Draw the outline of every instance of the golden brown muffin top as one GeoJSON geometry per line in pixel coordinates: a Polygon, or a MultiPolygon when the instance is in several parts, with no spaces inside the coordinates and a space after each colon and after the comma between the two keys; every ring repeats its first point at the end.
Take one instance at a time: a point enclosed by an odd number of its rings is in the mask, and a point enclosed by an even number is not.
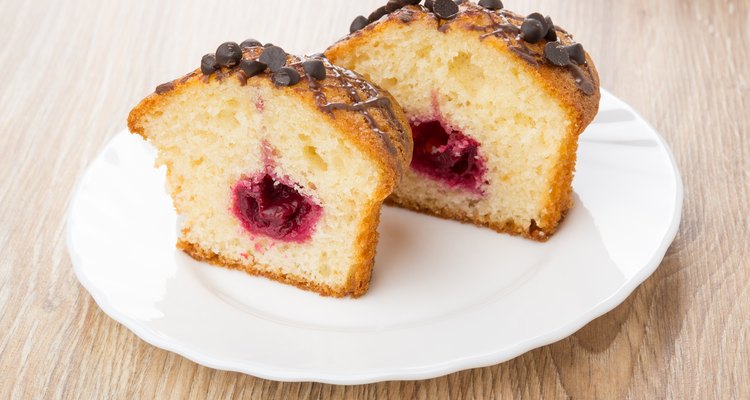
{"type": "Polygon", "coordinates": [[[350,51],[366,36],[395,24],[408,24],[420,22],[433,24],[437,31],[446,34],[454,30],[476,33],[478,40],[501,51],[508,52],[518,57],[533,76],[554,95],[562,99],[578,114],[577,123],[581,131],[589,124],[596,114],[600,97],[598,73],[590,56],[578,42],[567,31],[553,23],[550,17],[535,13],[525,17],[504,8],[501,0],[480,0],[478,4],[465,0],[458,4],[452,0],[427,0],[423,6],[419,0],[391,0],[386,5],[375,10],[369,17],[359,16],[352,22],[349,35],[343,38],[325,52],[335,60],[338,53],[350,51]]]}
{"type": "Polygon", "coordinates": [[[142,101],[131,113],[129,120],[131,131],[144,135],[139,122],[141,115],[158,106],[159,102],[184,86],[214,82],[222,83],[231,79],[244,86],[251,82],[255,85],[270,86],[294,95],[302,101],[313,104],[321,112],[330,117],[332,123],[354,141],[362,150],[371,155],[385,167],[384,171],[391,170],[391,180],[396,183],[411,160],[412,147],[411,132],[404,112],[390,94],[354,72],[334,65],[321,54],[308,57],[300,57],[288,54],[278,47],[271,44],[263,46],[255,40],[249,40],[240,45],[230,42],[222,44],[215,53],[205,55],[201,62],[201,67],[178,79],[159,85],[153,94],[142,101]]]}

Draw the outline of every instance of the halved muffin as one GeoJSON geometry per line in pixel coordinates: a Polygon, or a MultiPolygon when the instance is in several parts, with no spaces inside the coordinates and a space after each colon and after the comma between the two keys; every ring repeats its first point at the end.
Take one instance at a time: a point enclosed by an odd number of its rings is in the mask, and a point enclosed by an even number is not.
{"type": "Polygon", "coordinates": [[[203,57],[201,69],[159,87],[156,92],[142,101],[131,113],[128,120],[131,131],[144,137],[158,149],[157,165],[166,165],[169,188],[178,214],[183,217],[178,247],[197,259],[267,277],[330,296],[359,296],[367,292],[377,241],[377,228],[382,201],[392,192],[410,161],[413,142],[405,115],[390,95],[353,72],[334,66],[323,57],[301,58],[287,55],[281,48],[246,40],[242,46],[226,42],[214,53],[203,57]]]}
{"type": "Polygon", "coordinates": [[[599,79],[592,60],[572,36],[538,13],[523,17],[506,10],[499,0],[482,0],[478,5],[465,0],[459,5],[451,0],[428,1],[424,7],[417,1],[395,0],[376,10],[369,18],[359,17],[352,23],[351,34],[329,48],[325,54],[331,61],[362,74],[393,94],[407,113],[414,136],[414,152],[411,167],[389,201],[402,207],[480,225],[542,241],[550,237],[571,205],[571,185],[575,166],[578,137],[597,114],[599,101],[599,79]]]}

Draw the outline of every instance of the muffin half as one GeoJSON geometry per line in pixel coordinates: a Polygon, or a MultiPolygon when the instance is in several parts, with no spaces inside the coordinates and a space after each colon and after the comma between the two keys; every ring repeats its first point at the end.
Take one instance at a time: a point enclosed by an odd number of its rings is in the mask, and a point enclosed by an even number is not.
{"type": "Polygon", "coordinates": [[[571,35],[538,13],[524,17],[504,9],[500,1],[483,0],[478,4],[466,1],[459,5],[450,0],[438,0],[420,6],[418,1],[391,1],[368,18],[358,17],[351,26],[351,34],[329,48],[325,54],[331,61],[362,74],[392,93],[406,111],[414,136],[414,153],[410,168],[389,201],[397,205],[426,213],[476,224],[542,241],[550,237],[571,205],[571,186],[576,160],[578,137],[597,114],[600,96],[598,75],[590,57],[571,35]]]}
{"type": "Polygon", "coordinates": [[[145,138],[158,149],[157,165],[166,165],[169,189],[177,212],[183,217],[178,247],[196,259],[266,277],[330,296],[360,296],[367,291],[377,243],[377,228],[382,201],[393,191],[410,161],[413,146],[410,131],[403,111],[388,93],[351,71],[335,66],[322,57],[304,58],[290,56],[277,46],[262,47],[255,41],[245,41],[242,46],[226,42],[213,54],[204,56],[201,69],[161,86],[134,109],[129,116],[129,129],[145,138]]]}

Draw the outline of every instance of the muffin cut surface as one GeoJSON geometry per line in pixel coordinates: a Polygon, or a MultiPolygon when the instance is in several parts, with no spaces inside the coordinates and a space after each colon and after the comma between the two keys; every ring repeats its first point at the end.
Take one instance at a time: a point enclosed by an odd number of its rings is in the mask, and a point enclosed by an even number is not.
{"type": "Polygon", "coordinates": [[[404,114],[389,95],[352,72],[334,66],[323,58],[303,59],[283,54],[284,61],[264,59],[262,54],[269,50],[256,46],[242,49],[241,58],[235,65],[210,67],[195,71],[179,80],[162,85],[131,112],[128,127],[158,148],[157,165],[167,165],[167,179],[176,210],[183,218],[178,247],[197,259],[267,277],[332,296],[359,296],[367,292],[377,240],[377,227],[381,204],[398,182],[409,161],[412,143],[404,114]],[[258,61],[266,61],[274,71],[268,71],[258,61]]]}
{"type": "Polygon", "coordinates": [[[468,222],[542,241],[550,237],[571,205],[571,186],[575,163],[578,137],[597,113],[599,100],[599,81],[593,62],[569,34],[538,15],[550,29],[538,32],[522,31],[522,26],[537,25],[532,16],[525,18],[487,3],[485,7],[466,1],[455,9],[456,15],[444,15],[449,7],[436,1],[431,9],[418,5],[403,6],[362,28],[353,26],[354,32],[327,50],[326,54],[333,62],[361,73],[393,94],[407,113],[414,136],[414,152],[411,167],[389,201],[397,205],[427,213],[468,222]],[[531,38],[531,33],[542,34],[540,38],[531,38]]]}

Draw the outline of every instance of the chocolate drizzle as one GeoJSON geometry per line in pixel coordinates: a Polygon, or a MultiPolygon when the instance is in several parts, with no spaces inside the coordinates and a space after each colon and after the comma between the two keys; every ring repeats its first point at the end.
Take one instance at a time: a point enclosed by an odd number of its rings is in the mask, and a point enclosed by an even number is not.
{"type": "MultiPolygon", "coordinates": [[[[566,67],[572,74],[578,88],[588,95],[592,95],[595,91],[595,88],[593,83],[583,71],[581,67],[570,62],[566,67]]],[[[590,74],[590,70],[588,64],[586,64],[587,74],[590,74]]]]}
{"type": "Polygon", "coordinates": [[[323,60],[327,70],[332,73],[327,78],[333,78],[331,83],[322,85],[312,77],[307,76],[309,87],[319,108],[333,117],[335,110],[343,110],[360,113],[367,122],[371,129],[381,137],[389,152],[395,154],[397,150],[389,135],[383,131],[372,113],[373,109],[380,110],[388,124],[399,132],[400,136],[405,145],[406,135],[405,129],[394,113],[390,99],[382,95],[380,90],[359,76],[349,71],[335,66],[326,60],[323,60]],[[351,102],[330,102],[323,89],[325,88],[334,89],[344,89],[351,102]]]}
{"type": "Polygon", "coordinates": [[[170,91],[174,89],[174,82],[168,82],[160,85],[156,87],[155,92],[157,94],[163,94],[170,91]]]}
{"type": "Polygon", "coordinates": [[[183,84],[186,82],[191,78],[197,74],[197,72],[196,71],[192,71],[181,78],[177,81],[181,84],[183,84]]]}
{"type": "Polygon", "coordinates": [[[248,78],[244,71],[240,70],[238,70],[236,75],[241,86],[246,86],[248,78]]]}

